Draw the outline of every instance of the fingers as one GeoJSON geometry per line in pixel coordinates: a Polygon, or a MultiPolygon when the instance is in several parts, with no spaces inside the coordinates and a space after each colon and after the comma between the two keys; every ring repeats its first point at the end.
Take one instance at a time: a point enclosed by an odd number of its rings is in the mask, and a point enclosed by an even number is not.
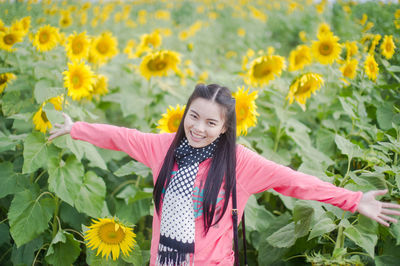
{"type": "Polygon", "coordinates": [[[386,202],[382,202],[382,207],[387,208],[400,208],[400,205],[398,204],[390,203],[386,202]]]}
{"type": "Polygon", "coordinates": [[[379,217],[380,218],[387,221],[394,223],[397,223],[397,219],[394,218],[383,214],[380,214],[379,217]]]}
{"type": "Polygon", "coordinates": [[[386,209],[382,209],[382,213],[384,214],[391,215],[396,215],[400,216],[400,212],[398,211],[386,209]]]}
{"type": "Polygon", "coordinates": [[[379,223],[387,227],[391,226],[388,224],[390,223],[388,223],[381,218],[379,217],[378,216],[375,220],[379,223]]]}
{"type": "Polygon", "coordinates": [[[383,190],[378,190],[370,191],[371,193],[374,197],[386,194],[388,191],[387,189],[383,190]]]}

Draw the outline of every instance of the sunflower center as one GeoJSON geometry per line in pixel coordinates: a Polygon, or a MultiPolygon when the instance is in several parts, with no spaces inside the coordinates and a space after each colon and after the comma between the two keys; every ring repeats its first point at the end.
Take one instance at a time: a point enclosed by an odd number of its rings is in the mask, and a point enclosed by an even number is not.
{"type": "Polygon", "coordinates": [[[181,116],[179,115],[173,115],[168,121],[168,128],[170,132],[176,132],[179,126],[181,120],[181,116]]]}
{"type": "Polygon", "coordinates": [[[242,105],[242,106],[239,107],[237,111],[237,119],[238,121],[242,121],[246,119],[245,118],[249,115],[248,114],[249,109],[242,105]]]}
{"type": "Polygon", "coordinates": [[[271,68],[262,64],[258,64],[254,66],[254,72],[253,76],[256,78],[260,78],[264,77],[268,75],[272,72],[271,68]]]}
{"type": "Polygon", "coordinates": [[[41,117],[44,123],[50,122],[49,121],[45,112],[42,111],[41,113],[41,117]]]}
{"type": "Polygon", "coordinates": [[[297,65],[302,64],[305,59],[305,58],[304,54],[298,53],[300,54],[296,54],[295,59],[295,65],[297,65]]]}
{"type": "Polygon", "coordinates": [[[344,70],[344,71],[343,75],[347,77],[350,77],[352,74],[353,73],[352,68],[351,66],[347,66],[344,70]]]}
{"type": "Polygon", "coordinates": [[[370,62],[368,66],[370,70],[370,72],[374,73],[375,71],[375,64],[374,66],[373,62],[370,62]]]}
{"type": "Polygon", "coordinates": [[[42,32],[39,36],[39,42],[42,44],[47,43],[49,40],[49,34],[46,32],[42,32]]]}
{"type": "Polygon", "coordinates": [[[158,59],[149,61],[148,66],[149,70],[154,71],[160,71],[165,69],[167,65],[167,63],[163,60],[156,60],[158,59]]]}
{"type": "Polygon", "coordinates": [[[116,232],[115,229],[115,224],[113,223],[106,223],[100,227],[98,231],[98,235],[102,242],[103,242],[110,245],[120,244],[124,239],[125,238],[125,234],[121,227],[120,226],[116,232]]]}
{"type": "Polygon", "coordinates": [[[3,39],[5,44],[9,45],[13,45],[16,41],[16,39],[14,35],[12,34],[9,34],[5,35],[3,39]]]}
{"type": "Polygon", "coordinates": [[[109,46],[107,42],[105,41],[101,41],[97,44],[96,48],[98,52],[99,50],[99,53],[104,54],[106,54],[109,50],[109,46]]]}
{"type": "Polygon", "coordinates": [[[72,45],[72,50],[74,54],[80,54],[82,51],[84,46],[82,42],[83,41],[78,40],[76,41],[74,41],[72,45]]]}
{"type": "Polygon", "coordinates": [[[0,75],[0,85],[2,85],[6,83],[7,83],[8,80],[6,76],[4,75],[0,75]]]}
{"type": "Polygon", "coordinates": [[[74,87],[80,87],[82,82],[82,80],[80,76],[78,75],[74,75],[71,77],[71,81],[74,87]]]}
{"type": "Polygon", "coordinates": [[[305,93],[308,92],[311,88],[311,84],[312,83],[308,82],[302,86],[299,86],[296,92],[296,95],[300,95],[305,93]]]}
{"type": "Polygon", "coordinates": [[[326,56],[330,55],[332,53],[333,47],[331,44],[332,43],[322,43],[319,48],[319,51],[321,55],[326,56]]]}
{"type": "Polygon", "coordinates": [[[386,50],[388,51],[392,51],[392,44],[389,42],[387,42],[386,45],[386,50]]]}

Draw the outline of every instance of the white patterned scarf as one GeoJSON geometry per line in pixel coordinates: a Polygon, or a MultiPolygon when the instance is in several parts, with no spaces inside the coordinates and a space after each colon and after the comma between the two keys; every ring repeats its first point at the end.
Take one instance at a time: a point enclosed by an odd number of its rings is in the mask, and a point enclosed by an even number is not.
{"type": "Polygon", "coordinates": [[[208,158],[212,157],[218,141],[218,137],[213,143],[201,148],[193,148],[188,144],[188,140],[184,138],[176,149],[174,155],[178,165],[178,171],[169,183],[164,196],[162,208],[159,249],[158,247],[157,265],[188,265],[193,264],[194,260],[195,240],[195,229],[194,206],[192,197],[193,187],[200,163],[208,158]]]}

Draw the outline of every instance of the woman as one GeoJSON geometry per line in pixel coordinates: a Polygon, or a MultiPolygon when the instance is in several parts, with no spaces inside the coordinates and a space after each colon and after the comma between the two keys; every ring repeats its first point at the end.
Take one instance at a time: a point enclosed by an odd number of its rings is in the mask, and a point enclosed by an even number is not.
{"type": "Polygon", "coordinates": [[[103,148],[124,151],[133,158],[151,168],[155,185],[153,194],[156,208],[154,213],[150,265],[187,265],[193,262],[197,265],[233,265],[234,255],[232,249],[232,221],[231,217],[232,201],[231,192],[236,181],[238,214],[240,218],[250,195],[271,189],[283,194],[301,199],[316,200],[334,205],[352,212],[356,211],[386,226],[397,220],[387,215],[400,215],[399,211],[392,210],[388,208],[400,208],[398,204],[386,203],[375,200],[375,196],[384,194],[388,191],[355,192],[340,188],[309,175],[298,172],[270,161],[242,146],[236,144],[236,126],[235,103],[228,88],[215,84],[206,85],[198,84],[189,99],[181,122],[177,132],[161,134],[143,133],[137,130],[113,126],[80,122],[73,123],[70,117],[64,114],[65,121],[64,125],[56,124],[57,129],[50,132],[49,140],[68,133],[72,138],[86,141],[103,148]]]}

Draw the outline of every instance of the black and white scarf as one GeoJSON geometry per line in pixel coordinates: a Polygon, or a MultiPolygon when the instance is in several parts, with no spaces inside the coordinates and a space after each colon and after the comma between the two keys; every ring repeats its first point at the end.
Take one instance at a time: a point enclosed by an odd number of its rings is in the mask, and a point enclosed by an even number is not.
{"type": "Polygon", "coordinates": [[[194,260],[195,240],[195,229],[194,206],[192,198],[193,187],[200,163],[208,158],[212,158],[218,139],[207,146],[200,148],[194,148],[189,145],[188,141],[185,137],[176,149],[174,155],[178,165],[178,170],[175,175],[171,180],[165,192],[162,208],[159,249],[158,247],[157,265],[180,265],[188,265],[193,264],[194,260]]]}

